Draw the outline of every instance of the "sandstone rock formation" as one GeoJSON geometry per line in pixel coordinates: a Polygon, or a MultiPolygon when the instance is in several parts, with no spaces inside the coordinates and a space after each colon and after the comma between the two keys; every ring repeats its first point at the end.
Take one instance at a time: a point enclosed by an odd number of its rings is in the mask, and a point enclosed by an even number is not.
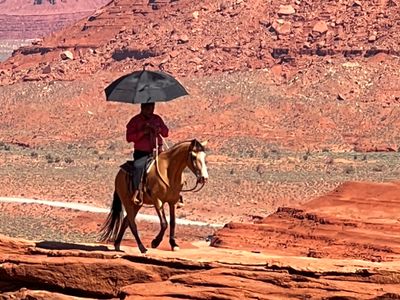
{"type": "Polygon", "coordinates": [[[280,1],[265,2],[253,1],[235,1],[223,4],[217,4],[213,1],[204,1],[197,3],[188,0],[176,1],[159,5],[154,9],[144,4],[136,4],[126,0],[115,0],[89,17],[33,46],[20,48],[3,68],[13,68],[16,80],[21,80],[29,69],[31,78],[44,79],[36,75],[42,66],[34,67],[27,62],[46,62],[64,70],[64,78],[76,78],[83,70],[92,74],[100,70],[124,72],[147,65],[184,76],[192,74],[204,74],[266,68],[278,63],[301,67],[311,57],[369,57],[381,52],[392,55],[399,55],[399,25],[396,20],[400,12],[400,5],[395,1],[369,1],[357,4],[352,1],[335,2],[317,1],[298,1],[288,6],[282,7],[280,1]],[[58,53],[68,49],[81,59],[65,64],[60,62],[58,53]]]}
{"type": "Polygon", "coordinates": [[[400,257],[400,226],[398,220],[400,183],[354,183],[344,184],[325,196],[320,197],[307,203],[299,208],[279,208],[277,212],[255,224],[244,224],[232,223],[228,224],[216,234],[211,245],[218,247],[264,251],[282,254],[299,255],[308,257],[331,258],[347,258],[377,261],[398,261],[400,257]]]}
{"type": "Polygon", "coordinates": [[[114,252],[101,245],[68,245],[60,243],[22,241],[0,236],[0,281],[1,299],[77,299],[72,296],[100,299],[147,299],[152,298],[175,299],[189,298],[204,299],[277,299],[289,297],[308,297],[318,299],[329,297],[338,297],[348,299],[381,299],[398,297],[400,293],[400,267],[398,263],[375,263],[356,260],[336,260],[280,256],[239,251],[210,248],[205,245],[198,245],[198,249],[189,249],[176,252],[153,250],[146,257],[131,253],[114,252]]]}

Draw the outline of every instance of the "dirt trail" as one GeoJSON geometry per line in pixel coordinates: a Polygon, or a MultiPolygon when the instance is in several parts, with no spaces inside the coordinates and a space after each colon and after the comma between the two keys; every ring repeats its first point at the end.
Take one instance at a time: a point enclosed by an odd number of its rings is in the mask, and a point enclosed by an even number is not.
{"type": "MultiPolygon", "coordinates": [[[[81,203],[69,202],[53,201],[36,199],[4,197],[0,197],[0,202],[11,203],[20,203],[37,204],[55,207],[72,209],[75,210],[90,212],[99,213],[109,213],[110,209],[83,204],[81,203]]],[[[207,226],[217,228],[223,227],[223,224],[212,224],[204,222],[198,221],[194,221],[185,219],[177,218],[175,223],[182,225],[207,226]]],[[[159,223],[159,218],[154,215],[143,214],[139,213],[136,218],[139,221],[143,221],[150,222],[159,223]]]]}

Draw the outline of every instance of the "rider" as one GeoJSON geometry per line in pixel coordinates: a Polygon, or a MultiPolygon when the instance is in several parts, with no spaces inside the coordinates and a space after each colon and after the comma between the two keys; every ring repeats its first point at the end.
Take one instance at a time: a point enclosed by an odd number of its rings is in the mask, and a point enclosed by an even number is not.
{"type": "Polygon", "coordinates": [[[162,150],[163,141],[162,137],[168,137],[169,130],[160,116],[154,113],[155,105],[154,103],[145,103],[141,105],[141,111],[130,120],[127,125],[126,140],[134,143],[134,151],[133,156],[135,160],[137,160],[145,156],[153,155],[153,150],[156,146],[156,141],[159,152],[163,151],[162,150]]]}
{"type": "MultiPolygon", "coordinates": [[[[142,204],[142,199],[137,199],[139,186],[147,159],[153,155],[153,150],[157,145],[158,153],[163,152],[163,137],[168,137],[169,130],[160,116],[154,113],[155,105],[154,103],[145,103],[141,105],[141,109],[140,113],[133,117],[127,124],[126,137],[127,142],[134,142],[134,148],[133,156],[134,160],[134,190],[133,200],[135,204],[140,205],[142,204]]],[[[183,207],[183,199],[181,196],[177,208],[183,207]]]]}
{"type": "Polygon", "coordinates": [[[154,103],[142,103],[140,113],[134,116],[127,124],[126,137],[127,142],[134,142],[134,148],[133,156],[134,160],[134,190],[133,200],[136,205],[141,205],[141,200],[137,199],[139,185],[147,159],[153,155],[153,151],[157,146],[158,153],[162,152],[163,141],[162,137],[168,137],[169,130],[160,116],[154,113],[155,105],[154,103]]]}

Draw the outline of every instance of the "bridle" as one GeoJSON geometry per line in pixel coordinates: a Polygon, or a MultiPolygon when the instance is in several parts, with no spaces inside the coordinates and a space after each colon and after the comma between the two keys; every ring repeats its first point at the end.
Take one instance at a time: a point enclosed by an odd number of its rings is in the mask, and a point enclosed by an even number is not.
{"type": "Polygon", "coordinates": [[[194,173],[196,177],[196,183],[194,187],[190,189],[185,189],[187,190],[182,189],[181,192],[189,192],[193,191],[194,192],[198,192],[204,187],[205,183],[204,177],[201,176],[201,170],[198,168],[197,163],[195,163],[197,160],[197,152],[195,152],[191,149],[188,153],[188,159],[190,162],[194,171],[194,173]],[[197,188],[200,183],[202,185],[198,188],[197,188]]]}

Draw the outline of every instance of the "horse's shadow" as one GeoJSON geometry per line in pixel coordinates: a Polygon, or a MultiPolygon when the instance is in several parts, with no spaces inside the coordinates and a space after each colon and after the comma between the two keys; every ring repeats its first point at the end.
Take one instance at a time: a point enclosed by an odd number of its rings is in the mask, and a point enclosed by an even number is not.
{"type": "Polygon", "coordinates": [[[55,250],[75,250],[94,251],[114,251],[103,245],[87,245],[71,243],[54,241],[42,241],[36,243],[36,247],[44,249],[55,250]]]}

